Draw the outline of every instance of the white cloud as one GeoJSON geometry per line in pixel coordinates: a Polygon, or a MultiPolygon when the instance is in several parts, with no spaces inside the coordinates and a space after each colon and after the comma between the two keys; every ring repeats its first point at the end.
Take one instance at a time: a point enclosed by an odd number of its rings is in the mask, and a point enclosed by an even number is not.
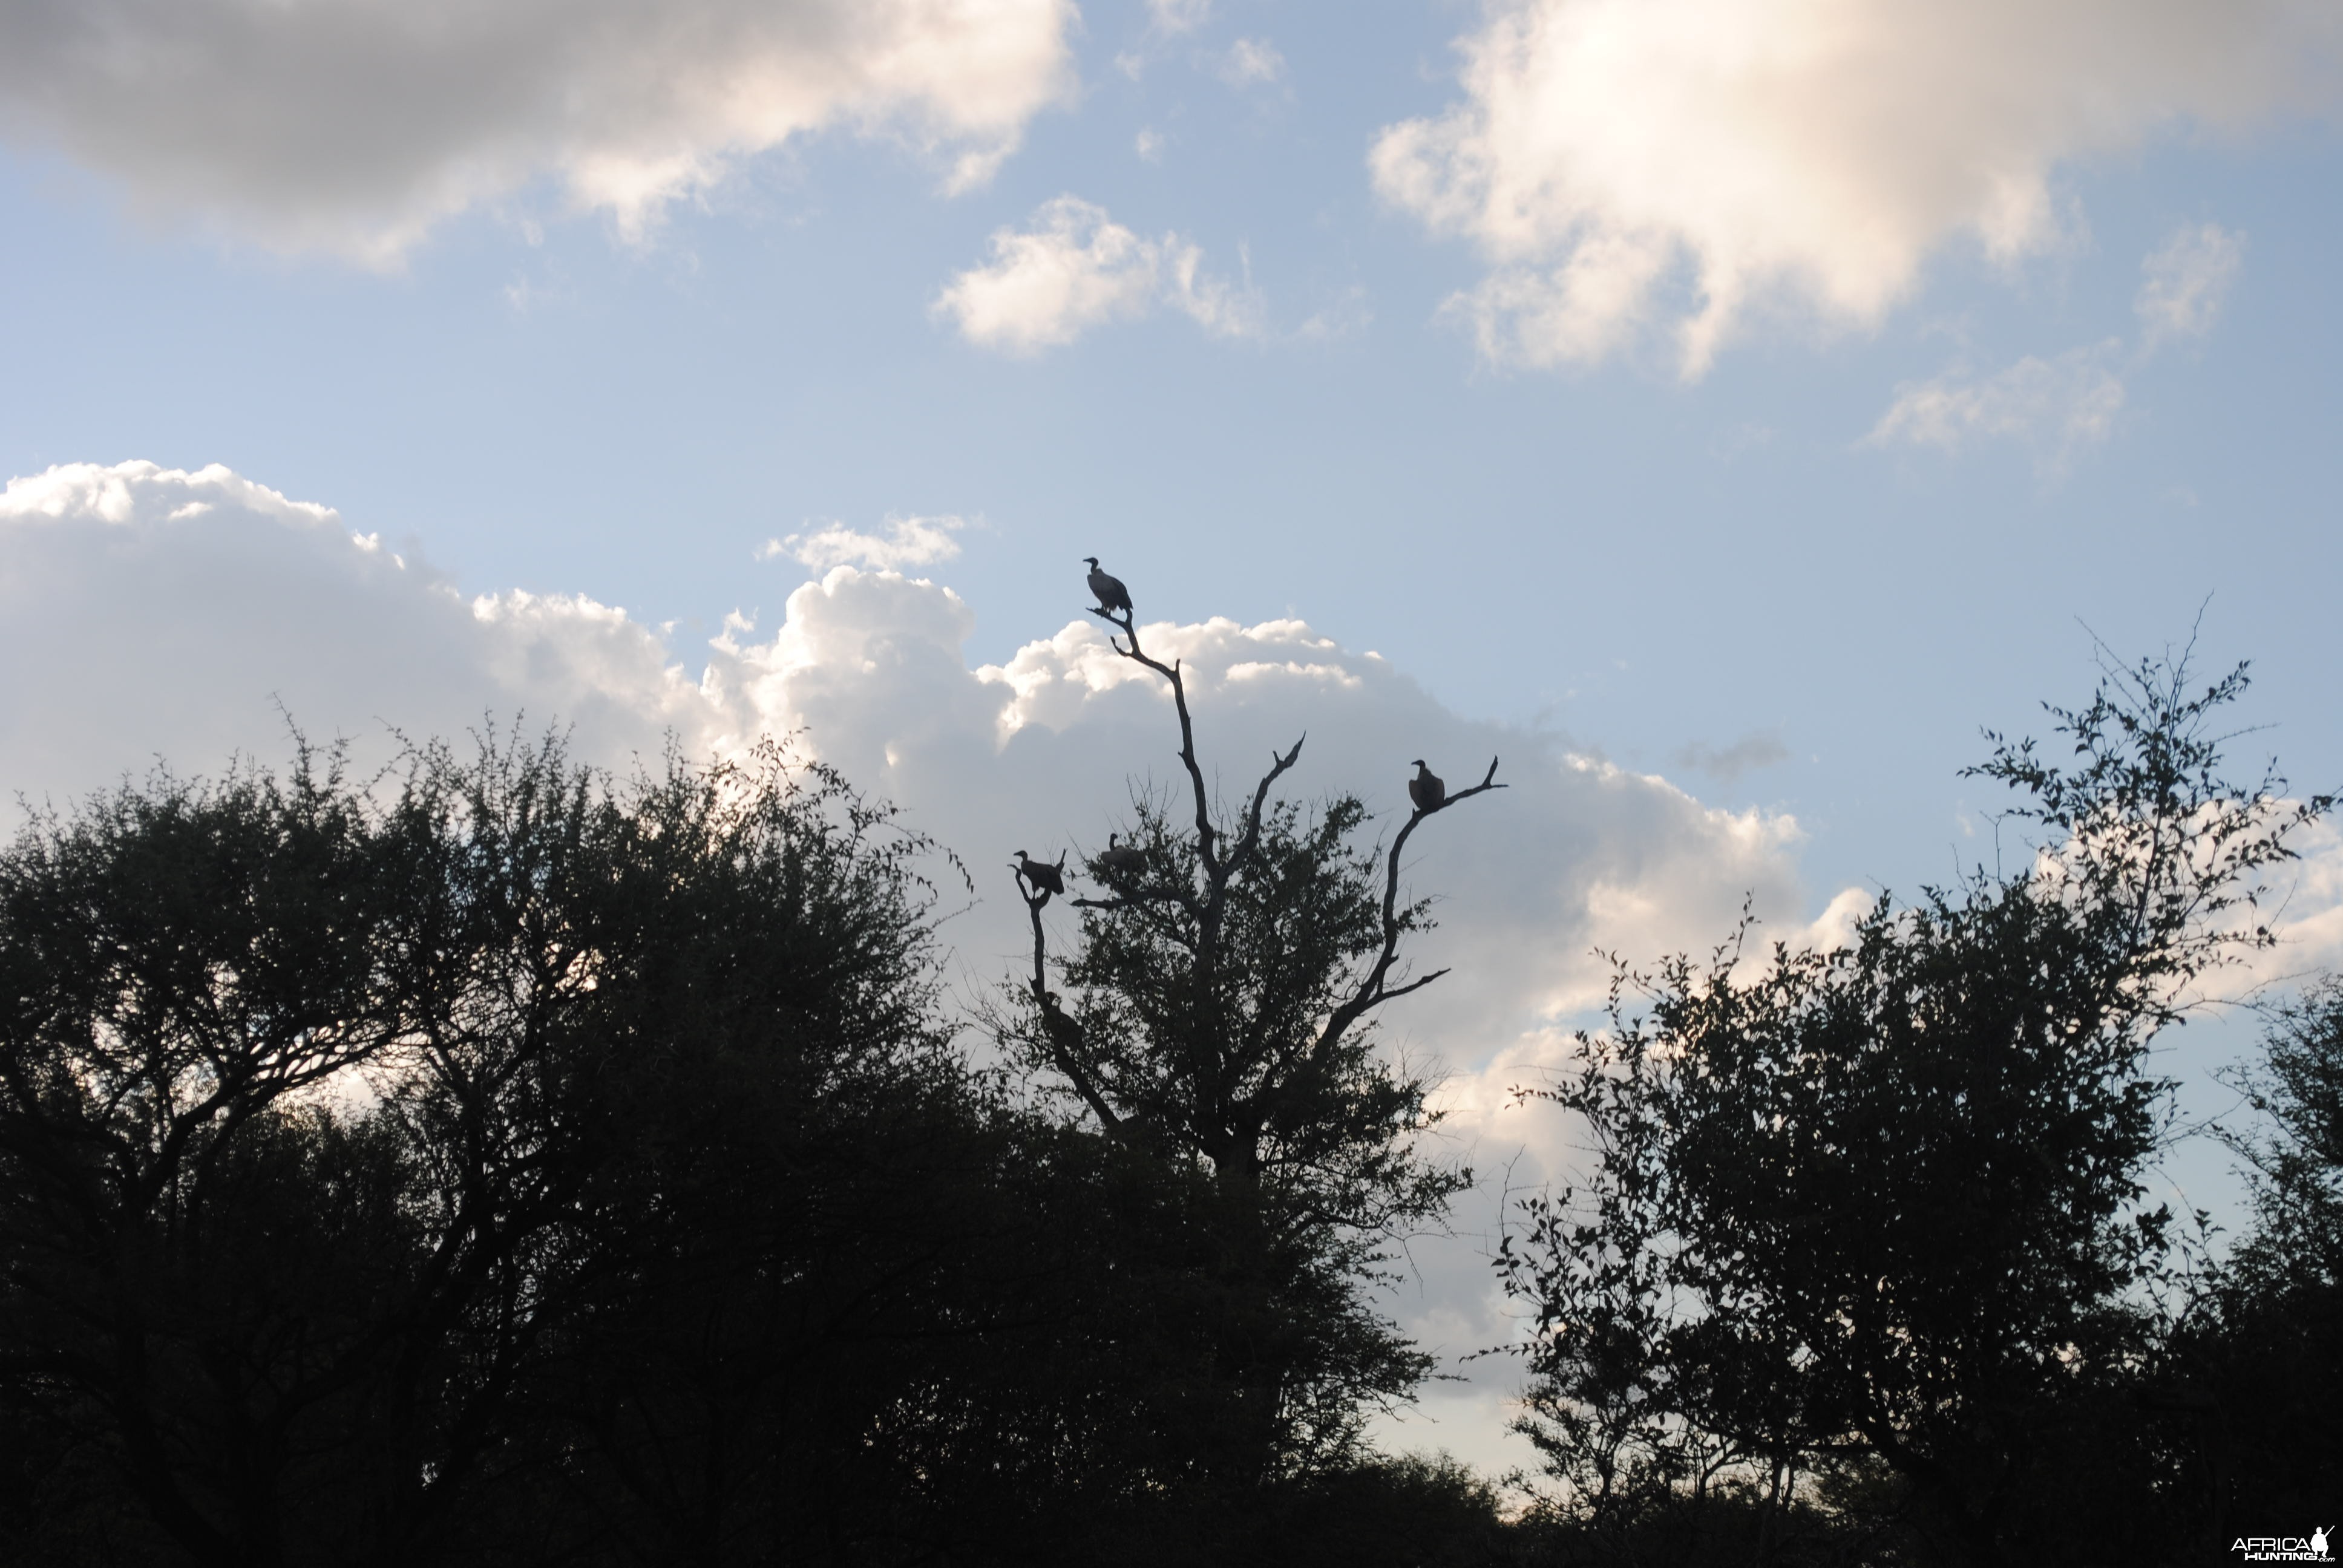
{"type": "MultiPolygon", "coordinates": [[[[1911,443],[1954,450],[1978,437],[2019,439],[2045,452],[2052,468],[2110,436],[2127,400],[2127,386],[2112,367],[2121,345],[2112,339],[2094,347],[2074,349],[2049,360],[2029,356],[1988,378],[1958,373],[1899,387],[1890,407],[1867,437],[1869,444],[1911,443]]],[[[2180,227],[2142,262],[2144,281],[2134,304],[2143,329],[2135,366],[2173,339],[2209,333],[2243,259],[2243,237],[2210,223],[2180,227]]]]}
{"type": "Polygon", "coordinates": [[[1956,374],[1898,387],[1890,407],[1866,438],[1869,444],[1883,446],[1899,442],[1956,450],[1979,438],[2018,440],[2041,449],[2055,466],[2081,448],[2100,442],[2111,433],[2126,403],[2126,384],[2109,366],[2117,343],[2067,351],[2051,361],[2030,356],[1989,377],[1976,378],[1956,374]]]}
{"type": "Polygon", "coordinates": [[[2256,984],[2281,990],[2310,974],[2343,975],[2343,829],[2331,816],[2305,833],[2296,846],[2301,859],[2281,873],[2284,895],[2280,917],[2273,928],[2280,933],[2278,945],[2257,956],[2246,977],[2256,984]]]}
{"type": "Polygon", "coordinates": [[[293,500],[216,466],[191,472],[135,463],[65,466],[10,482],[0,498],[0,659],[15,674],[0,698],[0,753],[10,771],[0,790],[67,799],[166,757],[189,769],[216,769],[232,749],[281,757],[286,735],[278,704],[314,735],[380,734],[385,722],[422,733],[459,733],[488,711],[567,722],[597,755],[657,754],[666,726],[702,730],[707,703],[648,628],[588,598],[510,593],[467,600],[414,553],[350,531],[330,508],[293,500]]]}
{"type": "Polygon", "coordinates": [[[2208,222],[2199,226],[2183,226],[2143,262],[2144,279],[2134,305],[2143,328],[2144,346],[2149,350],[2176,338],[2205,336],[2215,323],[2243,261],[2244,237],[2208,222]]]}
{"type": "Polygon", "coordinates": [[[815,531],[769,540],[755,552],[759,560],[786,556],[820,573],[838,565],[861,565],[883,569],[928,565],[957,558],[961,548],[953,535],[967,527],[966,519],[955,515],[931,517],[888,518],[883,534],[863,534],[837,522],[815,531]]]}
{"type": "MultiPolygon", "coordinates": [[[[413,555],[354,534],[332,508],[291,499],[218,467],[190,472],[128,463],[67,466],[9,483],[0,508],[0,658],[26,676],[0,688],[0,788],[66,799],[165,756],[185,769],[216,769],[231,750],[284,755],[279,704],[314,735],[452,734],[494,715],[574,727],[580,753],[608,762],[657,751],[666,732],[702,756],[789,733],[870,789],[894,798],[976,868],[986,909],[954,930],[970,976],[989,985],[1016,948],[1023,911],[984,879],[1007,851],[1102,843],[1138,772],[1171,783],[1161,765],[1171,706],[1158,680],[1113,656],[1095,625],[1076,620],[1036,637],[1001,665],[970,668],[962,652],[975,617],[949,588],[840,563],[790,594],[781,623],[764,638],[736,616],[687,669],[662,637],[618,608],[581,597],[508,592],[467,599],[413,555]]],[[[1382,658],[1342,648],[1295,619],[1245,626],[1215,618],[1143,628],[1151,648],[1183,661],[1208,759],[1231,787],[1306,729],[1297,795],[1355,787],[1385,816],[1406,809],[1407,759],[1422,755],[1460,784],[1501,754],[1507,789],[1421,831],[1416,884],[1451,895],[1418,960],[1471,974],[1433,1009],[1393,1019],[1394,1029],[1463,1065],[1483,1062],[1601,997],[1599,945],[1643,957],[1713,940],[1753,889],[1766,914],[1797,920],[1796,823],[1780,814],[1709,809],[1664,780],[1629,773],[1544,737],[1458,717],[1382,658]]],[[[880,537],[800,538],[799,552],[940,548],[953,542],[943,519],[903,518],[880,537]]],[[[1067,579],[1069,606],[1081,602],[1079,568],[1067,579]]]]}
{"type": "Polygon", "coordinates": [[[1016,146],[1030,117],[1070,91],[1071,0],[408,0],[263,5],[246,0],[24,0],[0,19],[0,135],[49,146],[120,183],[142,209],[194,216],[273,247],[334,251],[377,265],[392,262],[437,221],[550,176],[578,208],[608,211],[626,233],[641,235],[672,201],[709,188],[739,159],[827,126],[895,136],[945,161],[952,186],[980,181],[1016,146]]]}
{"type": "Polygon", "coordinates": [[[1202,248],[1173,232],[1151,240],[1112,220],[1105,209],[1069,195],[1054,198],[1037,210],[1027,230],[1002,228],[991,236],[992,262],[958,274],[932,304],[935,315],[950,318],[970,342],[1023,357],[1071,343],[1089,329],[1114,321],[1136,319],[1165,306],[1187,315],[1215,337],[1254,337],[1265,330],[1262,303],[1249,284],[1235,285],[1203,273],[1202,248]]]}
{"type": "Polygon", "coordinates": [[[1239,87],[1271,84],[1278,80],[1284,72],[1284,59],[1273,44],[1265,39],[1240,38],[1229,49],[1220,64],[1219,74],[1226,84],[1239,87]]]}
{"type": "Polygon", "coordinates": [[[1262,337],[1267,329],[1265,307],[1261,296],[1250,281],[1250,249],[1241,244],[1239,253],[1242,280],[1236,283],[1202,272],[1202,248],[1167,234],[1163,243],[1166,264],[1166,304],[1187,316],[1214,337],[1250,338],[1262,337]]]}
{"type": "Polygon", "coordinates": [[[2175,121],[2240,128],[2283,109],[2333,110],[2343,10],[2318,0],[1976,0],[1961,5],[1880,5],[1866,0],[1496,0],[1483,28],[1462,40],[1463,99],[1442,115],[1386,127],[1370,159],[1380,194],[1432,228],[1473,241],[1492,267],[1483,284],[1450,302],[1492,359],[1538,366],[1599,360],[1664,324],[1683,375],[1696,377],[1760,306],[1788,307],[1831,327],[1873,325],[1914,288],[1928,255],[1963,235],[2005,263],[2043,249],[2058,237],[2053,174],[2064,161],[2134,146],[2175,121]]]}
{"type": "Polygon", "coordinates": [[[1001,228],[991,238],[993,264],[960,273],[938,297],[935,309],[954,318],[963,335],[974,342],[1020,355],[1070,343],[1091,327],[1143,315],[1154,305],[1161,287],[1161,246],[1111,221],[1105,210],[1066,195],[1044,205],[1027,231],[1001,228]]]}
{"type": "Polygon", "coordinates": [[[1202,26],[1211,15],[1212,0],[1147,0],[1153,28],[1164,35],[1176,35],[1191,32],[1202,26]]]}
{"type": "Polygon", "coordinates": [[[1151,128],[1143,128],[1137,133],[1134,141],[1134,151],[1142,160],[1152,163],[1161,163],[1164,143],[1162,136],[1151,128]]]}

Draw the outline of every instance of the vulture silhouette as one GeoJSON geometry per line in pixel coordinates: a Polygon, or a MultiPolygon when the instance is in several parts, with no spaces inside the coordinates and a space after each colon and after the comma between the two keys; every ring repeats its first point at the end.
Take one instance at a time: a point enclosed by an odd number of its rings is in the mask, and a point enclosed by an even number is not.
{"type": "Polygon", "coordinates": [[[1145,865],[1145,853],[1135,846],[1118,846],[1118,835],[1111,833],[1108,847],[1096,857],[1097,864],[1111,877],[1128,877],[1137,874],[1145,865]]]}
{"type": "Polygon", "coordinates": [[[1031,859],[1024,849],[1015,851],[1019,860],[1018,873],[1045,898],[1051,894],[1064,895],[1065,890],[1061,865],[1031,859]]]}
{"type": "Polygon", "coordinates": [[[1419,814],[1439,809],[1445,802],[1445,785],[1439,777],[1430,772],[1423,759],[1413,760],[1418,774],[1407,783],[1411,799],[1419,814]]]}
{"type": "Polygon", "coordinates": [[[1099,608],[1109,612],[1120,610],[1127,614],[1132,611],[1132,604],[1126,587],[1121,580],[1100,568],[1099,558],[1084,558],[1090,568],[1087,580],[1090,590],[1099,602],[1099,608]]]}

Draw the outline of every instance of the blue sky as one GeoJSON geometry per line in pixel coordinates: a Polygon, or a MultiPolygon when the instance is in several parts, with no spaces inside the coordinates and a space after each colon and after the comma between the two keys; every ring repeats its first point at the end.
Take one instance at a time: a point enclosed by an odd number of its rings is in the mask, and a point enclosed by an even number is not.
{"type": "MultiPolygon", "coordinates": [[[[1101,839],[1119,778],[1161,762],[1141,723],[1114,753],[1106,690],[992,728],[999,779],[979,748],[928,775],[900,759],[1015,661],[1080,685],[1081,556],[1103,556],[1151,618],[1306,623],[1322,655],[1284,633],[1196,646],[1288,670],[1292,689],[1225,685],[1232,758],[1337,701],[1310,681],[1368,670],[1319,788],[1396,789],[1424,726],[1548,769],[1616,765],[1611,808],[1564,789],[1423,869],[1460,915],[1554,921],[1511,940],[1481,1032],[1412,1024],[1485,1089],[1585,997],[1541,951],[1707,942],[1749,886],[1794,930],[1848,888],[1907,887],[1989,850],[1988,799],[1955,777],[1986,726],[2038,729],[2037,700],[2087,696],[2096,635],[2127,656],[2201,631],[2206,664],[2256,661],[2248,718],[2305,788],[2343,781],[2338,729],[2343,223],[2337,6],[2323,0],[1893,6],[1853,0],[1087,4],[697,0],[639,38],[628,7],[508,0],[435,45],[401,27],[445,7],[106,2],[0,10],[0,466],[21,481],[0,528],[0,635],[18,675],[3,728],[20,790],[76,791],[162,750],[190,769],[275,740],[273,698],[319,729],[458,724],[486,708],[579,719],[583,738],[618,749],[665,725],[698,743],[794,723],[990,863],[992,803],[1047,797],[1084,842],[1101,839]],[[1470,879],[1536,833],[1557,844],[1554,890],[1520,902],[1470,879]],[[110,505],[57,467],[159,464],[110,505]],[[1060,721],[1095,741],[1040,773],[1018,747],[1060,721]],[[936,518],[941,550],[886,553],[890,519],[936,518]],[[181,476],[211,464],[332,518],[181,476]],[[684,693],[713,661],[739,711],[684,693]]],[[[2323,960],[2330,866],[2322,860],[2294,957],[2323,960]]],[[[1443,1332],[1479,1332],[1461,1283],[1443,1332]]]]}

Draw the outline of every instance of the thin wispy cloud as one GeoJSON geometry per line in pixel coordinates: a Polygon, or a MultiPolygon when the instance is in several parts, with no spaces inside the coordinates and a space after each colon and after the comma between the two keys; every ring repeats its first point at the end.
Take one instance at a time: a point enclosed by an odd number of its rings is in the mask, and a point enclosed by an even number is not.
{"type": "Polygon", "coordinates": [[[2035,447],[2052,467],[2068,462],[2079,450],[2104,441],[2114,429],[2127,402],[2127,386],[2115,367],[2121,345],[2112,341],[2046,359],[2029,356],[1999,371],[1981,377],[1954,374],[1899,386],[1890,406],[1865,439],[1870,445],[1913,444],[1955,452],[1981,439],[2016,440],[2035,447]]]}
{"type": "Polygon", "coordinates": [[[1212,0],[1146,0],[1152,26],[1160,33],[1169,35],[1178,35],[1195,31],[1210,19],[1212,8],[1212,0]]]}
{"type": "Polygon", "coordinates": [[[2205,337],[2214,327],[2243,263],[2244,236],[2210,223],[2182,226],[2143,262],[2143,281],[2134,306],[2142,325],[2144,347],[2151,349],[2175,339],[2205,337]]]}
{"type": "Polygon", "coordinates": [[[1705,775],[1728,789],[1747,773],[1786,762],[1791,756],[1777,732],[1769,730],[1753,731],[1721,748],[1696,742],[1679,749],[1670,759],[1674,765],[1705,775]]]}
{"type": "Polygon", "coordinates": [[[1898,387],[1888,408],[1865,439],[1873,446],[1911,443],[1955,452],[1979,440],[2016,440],[2034,447],[2053,472],[2115,432],[2128,398],[2124,363],[2136,370],[2173,340],[2202,337],[2212,330],[2243,263],[2244,238],[2212,223],[2182,226],[2142,261],[2143,283],[2134,301],[2142,336],[2128,357],[2116,338],[2046,358],[2028,355],[1998,372],[1982,376],[1957,371],[1898,387]]]}
{"type": "Polygon", "coordinates": [[[1239,38],[1222,58],[1218,69],[1222,80],[1232,86],[1243,87],[1273,84],[1282,76],[1285,67],[1284,58],[1272,43],[1265,39],[1239,38]]]}

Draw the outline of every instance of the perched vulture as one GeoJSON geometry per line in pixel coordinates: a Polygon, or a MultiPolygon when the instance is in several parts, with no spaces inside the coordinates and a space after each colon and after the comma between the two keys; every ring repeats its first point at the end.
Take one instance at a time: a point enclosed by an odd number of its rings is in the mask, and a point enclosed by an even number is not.
{"type": "Polygon", "coordinates": [[[1133,846],[1118,846],[1118,835],[1111,833],[1108,848],[1095,858],[1100,868],[1110,877],[1132,877],[1142,869],[1146,862],[1144,851],[1133,846]]]}
{"type": "Polygon", "coordinates": [[[1101,570],[1098,558],[1084,558],[1090,568],[1087,586],[1098,601],[1098,608],[1110,612],[1120,610],[1127,614],[1132,612],[1132,604],[1127,589],[1121,580],[1101,570]]]}
{"type": "Polygon", "coordinates": [[[1418,813],[1427,813],[1440,809],[1445,802],[1445,789],[1443,781],[1429,770],[1423,759],[1418,759],[1413,763],[1419,772],[1408,783],[1409,795],[1418,813]]]}
{"type": "Polygon", "coordinates": [[[1065,891],[1061,865],[1031,859],[1023,849],[1015,851],[1020,863],[1018,872],[1033,888],[1044,895],[1053,894],[1063,895],[1065,891]]]}

